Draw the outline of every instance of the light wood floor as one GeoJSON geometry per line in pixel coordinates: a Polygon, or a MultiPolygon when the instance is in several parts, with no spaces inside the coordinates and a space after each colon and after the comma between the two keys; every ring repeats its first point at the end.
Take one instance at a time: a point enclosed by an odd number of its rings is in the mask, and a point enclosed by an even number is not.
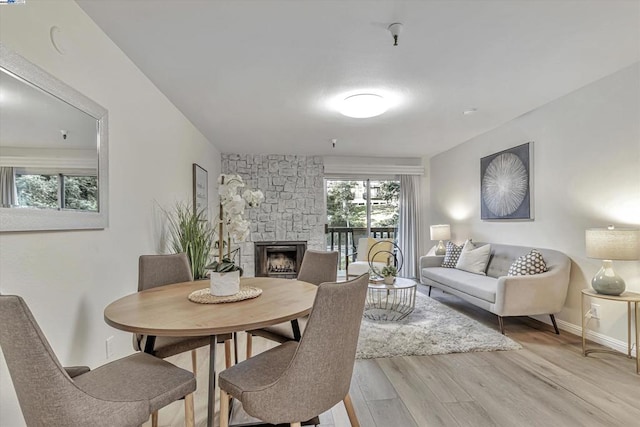
{"type": "MultiPolygon", "coordinates": [[[[563,331],[560,336],[554,334],[551,327],[528,318],[509,318],[504,320],[508,335],[523,346],[523,350],[405,357],[356,361],[350,393],[362,427],[491,426],[640,426],[640,375],[635,375],[635,361],[621,356],[606,354],[595,354],[585,358],[581,352],[581,338],[563,331]]],[[[208,350],[203,348],[198,351],[199,360],[198,385],[195,401],[197,426],[205,426],[207,410],[207,382],[208,350]]],[[[432,297],[497,330],[497,317],[434,289],[432,297]]],[[[321,427],[337,427],[350,426],[344,406],[340,404],[320,416],[321,427]]],[[[160,411],[160,426],[179,426],[183,424],[183,405],[175,403],[160,411]]],[[[185,368],[190,368],[190,355],[181,355],[169,360],[185,368]]],[[[254,351],[262,351],[273,345],[265,340],[254,338],[254,351]]],[[[240,355],[244,353],[244,334],[239,334],[240,355]]],[[[218,357],[219,369],[224,369],[222,357],[218,357]]],[[[223,355],[221,344],[217,353],[223,355]]]]}

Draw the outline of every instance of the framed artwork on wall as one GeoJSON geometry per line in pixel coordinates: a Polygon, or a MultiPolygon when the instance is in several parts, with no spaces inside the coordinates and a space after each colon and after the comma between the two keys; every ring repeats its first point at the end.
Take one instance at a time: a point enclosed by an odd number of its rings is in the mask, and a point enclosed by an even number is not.
{"type": "Polygon", "coordinates": [[[533,141],[495,153],[491,155],[481,158],[481,220],[533,220],[533,179],[532,175],[533,167],[533,141]]]}
{"type": "Polygon", "coordinates": [[[196,213],[204,210],[206,214],[206,218],[208,219],[208,172],[203,168],[193,162],[193,208],[196,213]]]}

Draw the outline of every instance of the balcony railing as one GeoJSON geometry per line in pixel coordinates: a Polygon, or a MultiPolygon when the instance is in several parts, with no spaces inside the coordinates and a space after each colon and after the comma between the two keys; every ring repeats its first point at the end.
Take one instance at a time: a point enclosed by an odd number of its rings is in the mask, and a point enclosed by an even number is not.
{"type": "MultiPolygon", "coordinates": [[[[359,238],[368,237],[367,232],[367,228],[363,227],[333,227],[325,224],[325,232],[327,249],[331,251],[338,251],[340,255],[339,266],[339,270],[344,270],[349,262],[355,261],[355,253],[357,249],[357,243],[359,238]]],[[[372,227],[370,237],[376,238],[395,239],[397,229],[394,227],[372,227]]]]}

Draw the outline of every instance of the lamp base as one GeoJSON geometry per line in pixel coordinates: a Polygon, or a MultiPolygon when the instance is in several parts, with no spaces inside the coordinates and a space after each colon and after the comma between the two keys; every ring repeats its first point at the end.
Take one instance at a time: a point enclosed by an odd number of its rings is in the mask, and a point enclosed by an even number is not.
{"type": "Polygon", "coordinates": [[[611,260],[604,260],[601,268],[593,278],[591,283],[593,288],[597,293],[607,295],[617,296],[621,294],[625,291],[625,282],[613,269],[611,260]]]}
{"type": "Polygon", "coordinates": [[[440,240],[436,248],[435,255],[445,255],[446,253],[446,248],[442,240],[440,240]]]}

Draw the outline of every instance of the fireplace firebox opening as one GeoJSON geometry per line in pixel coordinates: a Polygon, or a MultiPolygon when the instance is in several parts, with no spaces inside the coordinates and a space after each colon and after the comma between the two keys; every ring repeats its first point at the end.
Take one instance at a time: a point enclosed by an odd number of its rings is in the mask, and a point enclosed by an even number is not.
{"type": "Polygon", "coordinates": [[[264,277],[296,278],[298,274],[304,253],[306,250],[306,242],[298,241],[274,241],[270,242],[255,242],[255,277],[264,277]]]}

